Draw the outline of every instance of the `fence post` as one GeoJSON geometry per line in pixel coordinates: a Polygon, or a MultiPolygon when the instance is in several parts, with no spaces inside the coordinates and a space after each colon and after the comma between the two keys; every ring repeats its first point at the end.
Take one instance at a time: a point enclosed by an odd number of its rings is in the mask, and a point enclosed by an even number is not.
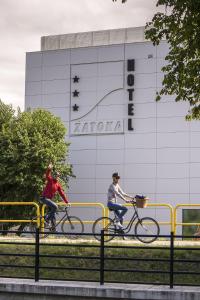
{"type": "Polygon", "coordinates": [[[40,234],[39,231],[40,230],[38,226],[36,229],[35,236],[35,282],[39,281],[39,241],[40,243],[39,234],[40,234]]]}
{"type": "Polygon", "coordinates": [[[100,251],[100,285],[104,285],[104,230],[101,230],[101,236],[100,251]]]}
{"type": "Polygon", "coordinates": [[[174,284],[174,234],[175,233],[171,232],[170,237],[170,288],[173,288],[174,284]]]}

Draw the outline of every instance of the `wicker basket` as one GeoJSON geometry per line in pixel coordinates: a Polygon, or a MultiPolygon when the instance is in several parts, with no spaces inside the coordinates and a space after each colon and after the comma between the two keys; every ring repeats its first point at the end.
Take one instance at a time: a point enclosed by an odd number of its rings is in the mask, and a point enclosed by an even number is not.
{"type": "Polygon", "coordinates": [[[136,206],[139,208],[143,208],[147,207],[147,200],[150,200],[147,198],[141,199],[136,197],[135,200],[136,198],[136,206]]]}

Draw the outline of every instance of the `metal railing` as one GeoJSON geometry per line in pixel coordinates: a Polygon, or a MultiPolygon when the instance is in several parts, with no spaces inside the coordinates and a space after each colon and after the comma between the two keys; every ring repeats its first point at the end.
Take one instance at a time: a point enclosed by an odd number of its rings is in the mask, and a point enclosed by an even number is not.
{"type": "MultiPolygon", "coordinates": [[[[161,221],[158,221],[159,225],[169,225],[171,229],[170,231],[175,233],[176,235],[176,230],[178,225],[187,226],[191,226],[195,225],[200,226],[200,222],[195,222],[191,223],[187,222],[177,222],[177,212],[180,208],[187,207],[200,207],[200,204],[178,204],[174,209],[170,204],[162,203],[149,203],[146,209],[159,207],[160,208],[166,208],[169,212],[170,216],[169,217],[169,221],[165,222],[161,221]]],[[[36,209],[36,213],[38,226],[40,225],[40,221],[41,221],[45,220],[40,218],[40,209],[39,205],[35,202],[0,202],[1,207],[2,206],[18,206],[18,205],[22,206],[26,206],[35,207],[36,209]]],[[[78,202],[71,203],[72,207],[99,207],[101,210],[101,216],[105,217],[109,217],[109,212],[108,208],[103,205],[102,203],[78,202]]],[[[28,219],[0,219],[0,223],[27,223],[31,221],[31,220],[27,218],[28,219]]],[[[83,220],[84,225],[85,224],[91,224],[95,221],[93,220],[83,220]]],[[[41,215],[44,216],[45,212],[45,205],[43,205],[41,211],[41,215]]],[[[66,205],[62,202],[59,202],[58,205],[66,205]]],[[[130,203],[125,205],[130,206],[130,203]]]]}
{"type": "MultiPolygon", "coordinates": [[[[37,223],[39,227],[40,224],[40,217],[39,219],[40,213],[40,209],[39,205],[35,202],[0,202],[0,206],[28,206],[35,207],[36,209],[37,223]]],[[[0,223],[25,223],[30,222],[30,219],[0,219],[0,223]]]]}
{"type": "MultiPolygon", "coordinates": [[[[74,207],[96,207],[101,209],[101,216],[103,217],[107,216],[107,210],[105,206],[101,203],[95,202],[71,202],[72,209],[74,207]]],[[[81,221],[85,224],[93,224],[94,222],[94,220],[83,220],[81,221]]],[[[43,205],[42,208],[42,215],[43,217],[45,213],[45,209],[46,205],[43,205]]],[[[63,202],[58,202],[60,203],[56,203],[60,206],[65,206],[65,203],[63,202]]]]}
{"type": "MultiPolygon", "coordinates": [[[[200,286],[199,257],[200,246],[199,242],[195,247],[179,247],[174,244],[175,237],[173,233],[159,237],[169,239],[169,243],[163,246],[159,245],[149,245],[131,243],[127,243],[126,241],[106,243],[104,231],[101,231],[101,242],[91,242],[69,239],[71,240],[54,243],[51,239],[45,241],[39,238],[41,234],[38,228],[35,233],[35,238],[24,241],[24,239],[16,241],[4,239],[0,239],[0,267],[1,273],[0,277],[25,278],[33,279],[37,282],[41,279],[58,280],[89,281],[98,282],[102,285],[105,283],[117,283],[164,285],[169,285],[171,289],[176,285],[183,285],[200,286]],[[187,251],[181,257],[180,255],[181,251],[187,251]],[[185,279],[183,281],[179,280],[181,276],[185,279]],[[19,251],[21,245],[24,251],[19,251]],[[18,275],[13,276],[17,271],[18,275]],[[192,263],[195,267],[191,267],[192,263]]],[[[80,235],[82,240],[86,237],[91,236],[91,233],[84,233],[80,235]]],[[[52,233],[58,237],[64,233],[52,233]]],[[[135,237],[132,235],[125,235],[129,238],[135,237]]],[[[184,236],[176,236],[180,239],[184,236]]],[[[77,235],[73,232],[73,236],[77,235]]],[[[191,239],[191,236],[186,237],[191,239]]]]}
{"type": "MultiPolygon", "coordinates": [[[[174,232],[174,211],[173,207],[169,204],[163,203],[148,203],[146,208],[144,209],[152,208],[156,207],[163,208],[167,209],[169,211],[170,217],[168,222],[161,221],[157,221],[159,225],[170,225],[170,231],[173,232],[174,232]]],[[[132,204],[124,204],[127,206],[132,206],[132,204]]],[[[125,224],[127,223],[125,222],[124,222],[125,224]]],[[[108,214],[109,216],[109,211],[108,214]]]]}
{"type": "Polygon", "coordinates": [[[181,208],[189,207],[190,208],[195,207],[199,207],[200,209],[200,204],[178,204],[174,209],[174,232],[176,235],[177,227],[178,225],[187,226],[193,226],[195,225],[200,226],[200,222],[177,222],[177,211],[181,208]]]}
{"type": "MultiPolygon", "coordinates": [[[[37,204],[36,202],[0,202],[0,205],[3,206],[3,205],[6,206],[6,205],[11,206],[19,206],[17,205],[24,206],[34,206],[36,209],[36,215],[37,219],[36,221],[39,228],[40,224],[43,229],[44,227],[44,218],[46,205],[41,205],[37,204]],[[40,206],[41,206],[41,212],[40,210],[40,206]],[[42,218],[39,217],[42,216],[42,218]],[[39,223],[41,222],[42,224],[39,223]]],[[[101,203],[80,202],[73,202],[75,203],[71,203],[72,207],[97,207],[101,209],[101,214],[103,217],[108,215],[107,214],[106,207],[101,203]]],[[[0,223],[26,223],[31,222],[31,218],[29,219],[0,219],[0,223]]],[[[83,223],[86,224],[91,224],[95,221],[93,220],[84,220],[83,223]]],[[[63,202],[58,202],[60,203],[56,203],[60,206],[65,206],[65,203],[63,202]]]]}

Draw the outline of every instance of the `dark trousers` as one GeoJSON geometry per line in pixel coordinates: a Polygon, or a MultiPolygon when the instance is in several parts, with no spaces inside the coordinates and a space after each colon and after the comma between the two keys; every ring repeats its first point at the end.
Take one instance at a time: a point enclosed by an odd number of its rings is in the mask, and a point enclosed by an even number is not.
{"type": "Polygon", "coordinates": [[[41,197],[40,200],[41,203],[46,204],[49,209],[49,212],[46,214],[45,219],[47,221],[49,221],[50,220],[53,226],[54,225],[55,227],[56,223],[56,220],[55,213],[58,208],[58,207],[55,202],[47,198],[43,197],[41,197]]]}

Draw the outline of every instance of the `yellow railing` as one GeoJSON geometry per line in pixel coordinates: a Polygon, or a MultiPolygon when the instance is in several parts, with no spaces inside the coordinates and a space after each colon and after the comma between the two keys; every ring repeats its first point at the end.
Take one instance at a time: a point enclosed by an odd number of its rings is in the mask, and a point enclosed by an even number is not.
{"type": "MultiPolygon", "coordinates": [[[[159,207],[169,209],[170,214],[170,218],[169,222],[158,222],[160,226],[161,225],[170,225],[171,231],[175,233],[176,235],[176,230],[178,225],[190,226],[195,225],[200,226],[200,222],[198,223],[189,223],[177,222],[177,210],[184,207],[200,207],[200,204],[178,204],[174,209],[170,204],[160,203],[149,203],[146,209],[159,207]]],[[[106,207],[101,203],[77,202],[73,203],[71,203],[72,207],[97,207],[101,208],[101,215],[104,217],[109,217],[109,209],[106,207]]],[[[38,204],[34,202],[0,202],[1,206],[5,205],[20,206],[33,206],[36,208],[37,224],[39,227],[41,221],[40,214],[40,208],[38,204]]],[[[16,219],[18,220],[12,219],[2,219],[1,218],[0,223],[25,223],[30,222],[30,219],[16,219]]],[[[84,220],[83,223],[88,224],[92,224],[95,220],[84,220]]],[[[42,205],[41,215],[44,216],[45,212],[45,205],[42,205]]],[[[61,202],[57,204],[60,206],[65,205],[65,203],[61,202]]],[[[126,204],[127,206],[131,206],[131,204],[126,204]]]]}
{"type": "MultiPolygon", "coordinates": [[[[174,232],[174,212],[173,208],[170,204],[160,203],[149,203],[145,209],[146,209],[153,207],[161,207],[161,208],[163,207],[169,209],[170,213],[170,221],[168,222],[158,222],[160,226],[161,225],[170,225],[171,231],[174,232]]],[[[106,216],[109,216],[109,209],[107,208],[106,216]]],[[[125,206],[132,206],[132,204],[127,204],[129,203],[125,204],[125,206]]],[[[127,221],[123,222],[125,223],[125,224],[129,222],[127,221]]]]}
{"type": "MultiPolygon", "coordinates": [[[[33,202],[0,202],[0,205],[7,205],[18,206],[16,205],[25,206],[34,206],[36,207],[37,225],[39,227],[41,221],[41,226],[43,229],[44,225],[44,218],[40,218],[40,207],[37,203],[33,202]]],[[[106,210],[105,206],[101,203],[97,203],[81,202],[73,203],[71,203],[72,207],[74,206],[85,207],[100,207],[102,210],[102,216],[106,216],[106,210]]],[[[30,219],[2,219],[1,221],[0,219],[0,223],[26,223],[30,222],[30,219]]],[[[42,205],[41,210],[41,216],[44,217],[45,213],[45,209],[46,205],[42,205]]],[[[93,220],[84,220],[83,223],[86,224],[91,224],[95,221],[93,220]]],[[[56,203],[60,206],[65,205],[65,203],[63,202],[58,202],[60,203],[56,203]]]]}
{"type": "Polygon", "coordinates": [[[189,223],[177,222],[177,211],[179,208],[188,207],[200,207],[200,204],[178,204],[174,209],[174,231],[176,235],[177,225],[187,226],[191,226],[195,225],[200,226],[200,222],[198,223],[189,223]]]}
{"type": "Polygon", "coordinates": [[[174,232],[174,211],[173,207],[169,204],[161,203],[149,203],[147,207],[147,208],[150,207],[161,207],[168,208],[170,212],[170,222],[159,222],[159,225],[170,225],[171,227],[171,232],[174,232]]]}
{"type": "MultiPolygon", "coordinates": [[[[39,228],[40,217],[39,219],[40,213],[40,209],[38,204],[34,202],[0,202],[0,205],[3,206],[3,205],[8,206],[6,205],[11,206],[35,206],[36,210],[37,220],[37,225],[39,228]]],[[[12,219],[14,220],[8,219],[2,219],[1,221],[0,219],[0,223],[25,223],[30,222],[30,219],[16,220],[12,219]]]]}
{"type": "MultiPolygon", "coordinates": [[[[107,216],[106,214],[106,210],[105,206],[101,203],[80,202],[72,202],[71,205],[73,207],[98,207],[102,209],[102,217],[107,216]]],[[[84,224],[93,224],[94,220],[82,220],[84,224]]],[[[46,205],[43,205],[42,207],[42,211],[41,211],[43,218],[45,214],[45,209],[46,205]]],[[[63,206],[67,205],[63,202],[60,202],[56,204],[59,206],[63,206]]],[[[44,220],[44,218],[41,219],[44,220]]]]}

